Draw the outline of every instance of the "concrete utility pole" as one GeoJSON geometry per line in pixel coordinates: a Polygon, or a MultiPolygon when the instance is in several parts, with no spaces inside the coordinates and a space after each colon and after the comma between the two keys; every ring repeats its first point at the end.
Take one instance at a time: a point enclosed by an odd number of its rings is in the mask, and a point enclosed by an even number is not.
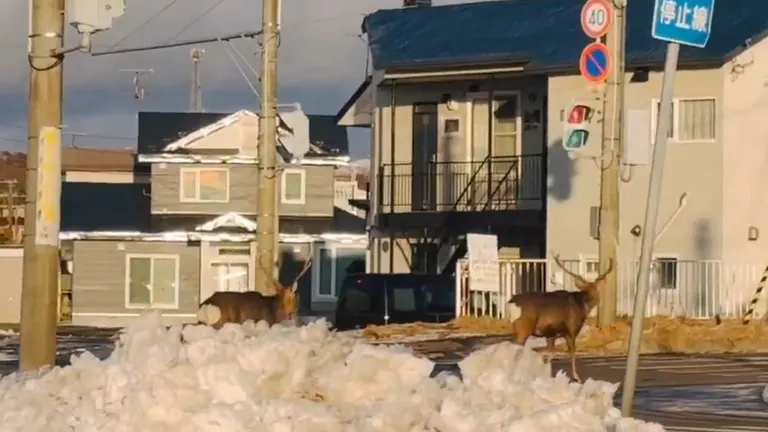
{"type": "Polygon", "coordinates": [[[193,76],[191,93],[190,98],[190,111],[195,112],[203,112],[202,101],[202,93],[200,69],[200,63],[204,50],[197,48],[191,49],[191,56],[193,64],[193,76]]]}
{"type": "MultiPolygon", "coordinates": [[[[259,117],[259,138],[258,155],[259,163],[257,237],[257,266],[265,272],[269,271],[271,276],[277,266],[277,249],[279,228],[277,198],[278,185],[277,154],[277,111],[278,91],[277,78],[278,74],[279,0],[263,0],[262,23],[261,96],[261,107],[259,117]]],[[[257,277],[256,290],[264,294],[275,294],[275,289],[268,277],[257,277]]]]}
{"type": "Polygon", "coordinates": [[[608,275],[601,290],[600,303],[598,310],[598,322],[601,327],[615,322],[617,311],[618,274],[618,249],[620,218],[620,174],[621,154],[623,143],[623,113],[625,94],[625,70],[626,0],[614,0],[614,22],[606,36],[606,45],[613,56],[614,62],[613,70],[607,81],[604,103],[603,136],[601,159],[599,244],[599,272],[607,270],[611,259],[617,267],[608,275]]]}
{"type": "Polygon", "coordinates": [[[60,211],[60,169],[55,168],[60,162],[61,145],[59,129],[62,122],[63,78],[63,55],[54,55],[51,51],[63,49],[65,0],[31,0],[30,61],[29,113],[25,219],[24,228],[24,253],[20,347],[20,370],[31,371],[55,363],[57,322],[59,261],[58,234],[60,211]],[[43,166],[39,166],[41,155],[43,159],[43,166]]]}

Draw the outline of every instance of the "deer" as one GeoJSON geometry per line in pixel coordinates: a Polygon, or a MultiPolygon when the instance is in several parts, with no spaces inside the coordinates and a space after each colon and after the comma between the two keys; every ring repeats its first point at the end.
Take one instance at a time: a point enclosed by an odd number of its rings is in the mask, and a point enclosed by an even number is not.
{"type": "Polygon", "coordinates": [[[613,271],[614,263],[610,260],[608,269],[601,273],[591,282],[580,275],[569,271],[560,260],[559,255],[555,255],[554,260],[558,267],[574,279],[574,283],[578,291],[573,292],[562,290],[546,292],[532,292],[517,294],[513,296],[506,306],[507,317],[512,323],[516,344],[524,345],[530,336],[546,338],[546,347],[550,357],[554,354],[555,340],[561,337],[565,339],[570,357],[570,363],[573,380],[581,381],[576,366],[576,340],[583,326],[586,319],[599,302],[599,287],[604,279],[613,271]]]}
{"type": "Polygon", "coordinates": [[[218,291],[201,303],[197,314],[198,324],[206,325],[218,330],[227,323],[242,324],[249,320],[256,322],[263,320],[271,326],[284,320],[294,320],[298,314],[298,282],[310,268],[314,255],[311,252],[302,269],[290,284],[283,285],[273,277],[271,272],[259,267],[265,277],[269,279],[276,289],[276,295],[268,296],[255,291],[237,292],[218,291]]]}

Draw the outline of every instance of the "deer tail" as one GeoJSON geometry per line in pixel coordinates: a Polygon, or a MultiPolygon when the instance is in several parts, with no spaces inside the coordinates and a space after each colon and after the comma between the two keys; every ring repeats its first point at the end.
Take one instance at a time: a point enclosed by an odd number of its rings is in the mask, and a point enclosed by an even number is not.
{"type": "Polygon", "coordinates": [[[221,310],[218,306],[211,304],[203,304],[199,309],[197,314],[198,322],[202,324],[211,326],[216,323],[220,320],[222,315],[221,310]]]}

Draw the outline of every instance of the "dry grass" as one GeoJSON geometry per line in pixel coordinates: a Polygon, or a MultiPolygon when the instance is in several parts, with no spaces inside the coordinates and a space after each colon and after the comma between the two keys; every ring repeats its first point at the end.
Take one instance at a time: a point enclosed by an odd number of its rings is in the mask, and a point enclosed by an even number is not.
{"type": "MultiPolygon", "coordinates": [[[[656,317],[645,320],[641,351],[645,353],[685,353],[768,352],[768,325],[755,321],[745,326],[738,320],[723,320],[719,325],[713,320],[698,320],[682,318],[656,317]]],[[[510,322],[483,317],[476,318],[462,317],[454,321],[444,324],[417,323],[404,325],[370,326],[361,333],[364,338],[377,341],[385,341],[406,338],[445,339],[477,334],[494,335],[509,335],[513,334],[510,322]]],[[[604,328],[597,328],[593,318],[588,321],[589,328],[580,335],[577,345],[579,352],[591,354],[622,354],[626,352],[632,321],[626,317],[620,317],[615,323],[604,328]]],[[[565,350],[563,346],[558,346],[557,351],[565,350]]]]}

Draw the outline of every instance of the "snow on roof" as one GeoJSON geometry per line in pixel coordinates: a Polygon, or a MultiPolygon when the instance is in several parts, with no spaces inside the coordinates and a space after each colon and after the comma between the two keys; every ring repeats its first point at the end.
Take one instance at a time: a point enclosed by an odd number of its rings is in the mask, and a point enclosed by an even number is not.
{"type": "Polygon", "coordinates": [[[238,121],[243,117],[257,116],[256,114],[248,110],[240,110],[216,122],[195,131],[165,146],[163,152],[172,152],[187,148],[190,144],[203,138],[238,121]]]}
{"type": "Polygon", "coordinates": [[[257,223],[235,212],[230,212],[225,214],[224,214],[196,227],[195,231],[211,232],[222,227],[231,227],[242,228],[249,232],[255,232],[257,229],[257,223]]]}
{"type": "Polygon", "coordinates": [[[618,385],[590,380],[582,384],[571,384],[564,374],[551,379],[551,366],[536,352],[507,342],[479,350],[460,363],[463,382],[457,377],[444,374],[429,378],[435,363],[415,356],[404,346],[373,346],[347,334],[330,331],[322,320],[299,328],[280,325],[269,328],[264,324],[228,325],[218,332],[205,326],[165,327],[158,311],[136,320],[121,336],[111,356],[102,362],[89,352],[72,358],[72,365],[36,374],[5,376],[0,382],[0,406],[4,432],[49,430],[110,431],[343,431],[398,432],[440,430],[444,432],[574,430],[620,430],[638,432],[664,431],[660,425],[622,419],[618,410],[612,407],[612,397],[618,385]]]}

